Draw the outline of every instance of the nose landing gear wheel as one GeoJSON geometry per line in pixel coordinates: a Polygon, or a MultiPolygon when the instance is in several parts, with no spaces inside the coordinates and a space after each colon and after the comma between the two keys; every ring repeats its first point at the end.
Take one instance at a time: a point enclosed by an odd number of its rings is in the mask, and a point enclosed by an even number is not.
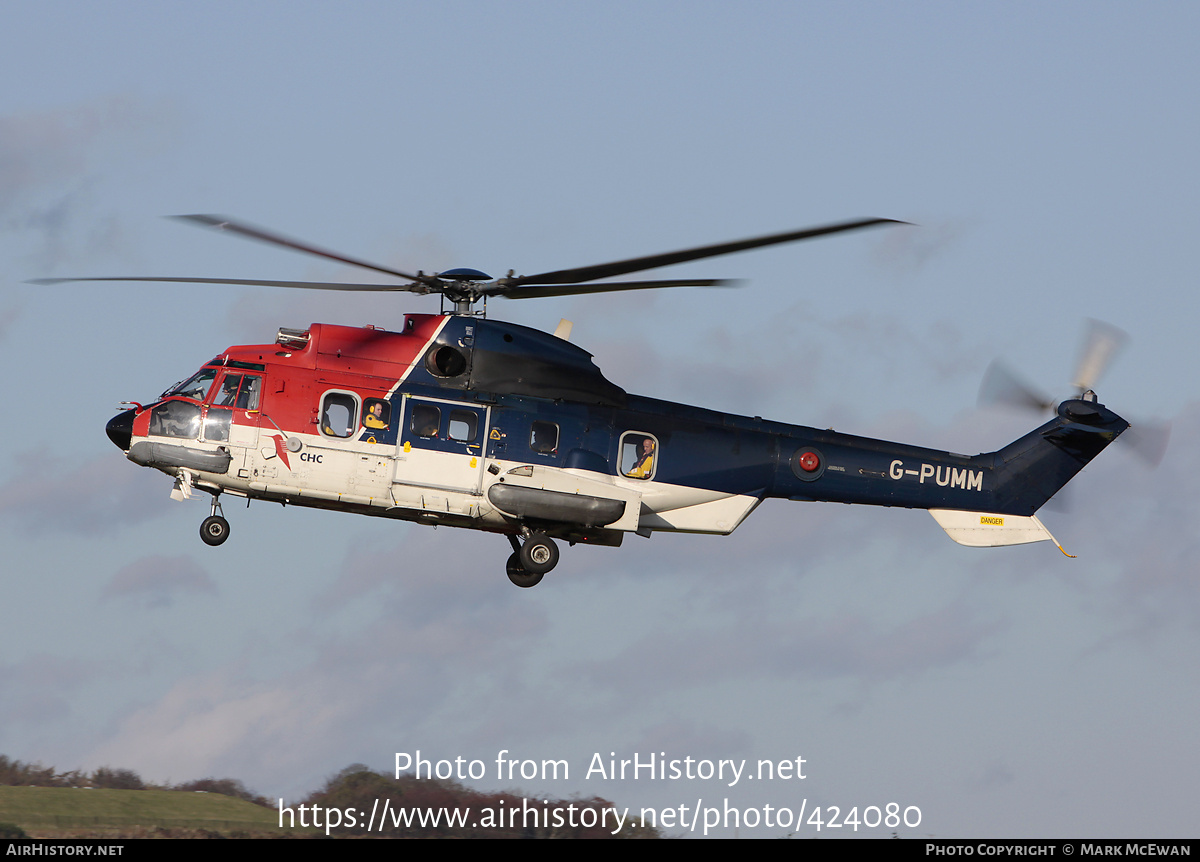
{"type": "Polygon", "coordinates": [[[518,587],[527,588],[537,585],[542,579],[544,573],[534,573],[527,571],[521,566],[519,553],[512,553],[508,559],[506,568],[510,581],[518,587]]]}
{"type": "Polygon", "coordinates": [[[529,535],[519,551],[519,558],[521,566],[528,572],[542,574],[548,573],[555,567],[559,559],[559,552],[555,542],[542,532],[536,532],[529,535]]]}
{"type": "Polygon", "coordinates": [[[222,544],[228,539],[230,531],[229,522],[223,517],[216,514],[203,520],[200,529],[200,534],[203,541],[210,546],[217,546],[222,544]]]}

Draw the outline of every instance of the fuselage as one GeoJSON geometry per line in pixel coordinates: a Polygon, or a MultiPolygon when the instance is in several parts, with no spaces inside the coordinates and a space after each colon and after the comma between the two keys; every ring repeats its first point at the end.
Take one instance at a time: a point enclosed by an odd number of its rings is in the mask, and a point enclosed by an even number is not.
{"type": "Polygon", "coordinates": [[[517,325],[465,316],[409,315],[401,332],[317,324],[303,331],[281,330],[275,344],[232,346],[151,406],[114,417],[108,433],[134,461],[175,476],[183,488],[513,534],[535,527],[569,541],[618,544],[625,533],[661,531],[728,534],[766,497],[1029,515],[1092,455],[1123,430],[1124,421],[1102,408],[1100,417],[1064,416],[1038,430],[1066,428],[1067,450],[1079,447],[1078,462],[1041,469],[1057,456],[1030,436],[997,453],[969,456],[735,415],[628,394],[605,378],[585,350],[553,336],[517,325]],[[1037,468],[1017,472],[1003,468],[1022,459],[1037,468]],[[1108,433],[1093,441],[1098,421],[1108,433]]]}

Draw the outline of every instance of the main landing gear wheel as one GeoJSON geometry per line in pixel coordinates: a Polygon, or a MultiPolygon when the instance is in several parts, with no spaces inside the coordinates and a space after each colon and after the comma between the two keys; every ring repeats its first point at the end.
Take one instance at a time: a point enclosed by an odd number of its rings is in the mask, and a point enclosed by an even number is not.
{"type": "Polygon", "coordinates": [[[519,558],[521,566],[528,572],[541,575],[550,572],[556,565],[560,556],[556,544],[544,533],[536,532],[529,535],[519,551],[519,558]]]}
{"type": "Polygon", "coordinates": [[[533,587],[541,581],[544,575],[555,567],[559,559],[559,551],[553,540],[544,533],[534,532],[529,535],[522,545],[516,535],[509,534],[508,538],[514,551],[507,561],[506,570],[510,581],[517,586],[524,588],[533,587]]]}
{"type": "Polygon", "coordinates": [[[507,560],[507,574],[511,582],[518,587],[527,588],[535,586],[542,580],[544,573],[533,573],[526,570],[521,565],[519,553],[515,551],[507,560]]]}
{"type": "Polygon", "coordinates": [[[230,531],[229,522],[223,517],[218,514],[205,518],[200,527],[200,534],[203,541],[210,546],[217,546],[222,544],[228,539],[230,531]]]}
{"type": "Polygon", "coordinates": [[[210,516],[203,521],[200,528],[200,534],[203,541],[210,546],[218,546],[222,544],[228,539],[230,531],[230,523],[224,518],[219,499],[219,493],[213,493],[210,516]]]}

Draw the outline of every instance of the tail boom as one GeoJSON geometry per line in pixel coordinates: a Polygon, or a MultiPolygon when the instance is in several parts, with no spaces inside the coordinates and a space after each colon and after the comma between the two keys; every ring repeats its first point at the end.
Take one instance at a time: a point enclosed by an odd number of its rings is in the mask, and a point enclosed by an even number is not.
{"type": "Polygon", "coordinates": [[[781,458],[772,495],[798,500],[819,500],[928,509],[954,540],[970,546],[990,546],[1054,540],[1034,514],[1087,464],[1129,427],[1127,421],[1095,401],[1072,399],[1059,404],[1055,418],[1000,450],[971,457],[828,432],[817,432],[802,443],[788,463],[781,458]]]}

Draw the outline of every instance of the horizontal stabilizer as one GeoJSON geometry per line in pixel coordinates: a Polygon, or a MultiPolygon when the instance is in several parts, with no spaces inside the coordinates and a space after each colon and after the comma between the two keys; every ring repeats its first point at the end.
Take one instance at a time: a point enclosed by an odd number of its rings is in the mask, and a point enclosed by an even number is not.
{"type": "Polygon", "coordinates": [[[1062,547],[1036,516],[1018,516],[945,509],[929,509],[930,513],[952,540],[964,546],[977,547],[994,547],[1050,541],[1066,554],[1062,547]]]}

